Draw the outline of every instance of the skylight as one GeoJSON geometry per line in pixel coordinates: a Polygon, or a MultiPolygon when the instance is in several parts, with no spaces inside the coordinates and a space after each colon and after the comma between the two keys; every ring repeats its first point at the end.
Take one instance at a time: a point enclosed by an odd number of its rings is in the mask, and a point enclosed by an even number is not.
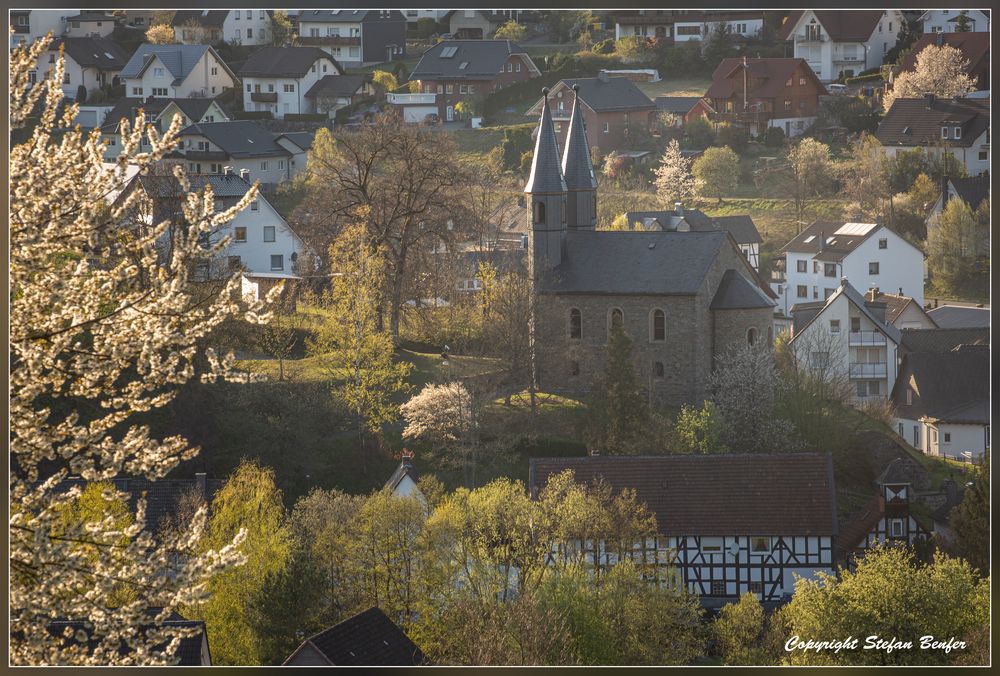
{"type": "Polygon", "coordinates": [[[459,48],[456,46],[450,46],[443,49],[441,54],[441,58],[453,58],[459,48]]]}
{"type": "Polygon", "coordinates": [[[815,239],[815,235],[811,235],[805,239],[804,242],[804,243],[808,243],[815,239]]]}
{"type": "Polygon", "coordinates": [[[469,64],[468,62],[462,62],[459,67],[459,69],[463,69],[463,70],[467,68],[469,64]]]}

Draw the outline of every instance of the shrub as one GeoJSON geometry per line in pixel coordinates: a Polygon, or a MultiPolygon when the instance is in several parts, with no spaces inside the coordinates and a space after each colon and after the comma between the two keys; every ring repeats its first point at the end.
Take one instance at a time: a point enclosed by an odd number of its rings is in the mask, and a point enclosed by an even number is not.
{"type": "Polygon", "coordinates": [[[741,154],[746,151],[749,139],[747,130],[731,125],[725,125],[720,128],[717,134],[717,143],[728,146],[737,153],[741,154]]]}
{"type": "Polygon", "coordinates": [[[710,122],[704,118],[699,116],[694,118],[686,125],[685,130],[686,138],[690,146],[698,149],[702,149],[706,148],[712,144],[715,138],[715,132],[710,122]]]}
{"type": "Polygon", "coordinates": [[[273,119],[273,114],[269,111],[235,111],[233,114],[234,119],[250,120],[257,119],[273,119]]]}
{"type": "Polygon", "coordinates": [[[769,127],[763,135],[762,139],[764,144],[769,147],[777,147],[782,145],[785,140],[785,135],[783,130],[778,127],[769,127]]]}
{"type": "Polygon", "coordinates": [[[328,120],[328,115],[321,113],[288,113],[283,116],[286,121],[317,121],[322,122],[328,120]]]}
{"type": "Polygon", "coordinates": [[[434,19],[427,17],[418,19],[416,27],[416,36],[422,39],[428,39],[437,31],[437,23],[434,19]]]}
{"type": "Polygon", "coordinates": [[[615,50],[615,40],[611,38],[608,38],[593,45],[591,49],[594,53],[603,54],[612,54],[615,50]]]}

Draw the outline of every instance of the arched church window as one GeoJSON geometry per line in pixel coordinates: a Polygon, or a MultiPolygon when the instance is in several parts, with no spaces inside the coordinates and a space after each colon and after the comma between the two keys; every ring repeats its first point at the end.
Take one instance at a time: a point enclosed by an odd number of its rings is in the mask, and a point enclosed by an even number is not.
{"type": "Polygon", "coordinates": [[[755,345],[757,338],[757,332],[756,328],[750,327],[747,332],[747,345],[751,346],[755,345]]]}
{"type": "Polygon", "coordinates": [[[665,314],[663,310],[659,309],[654,309],[651,315],[651,341],[665,341],[665,314]]]}
{"type": "Polygon", "coordinates": [[[536,201],[534,204],[534,223],[537,224],[541,223],[545,221],[545,203],[541,201],[536,201]]]}
{"type": "Polygon", "coordinates": [[[654,363],[654,376],[657,378],[664,378],[665,370],[663,362],[658,361],[654,363]]]}
{"type": "Polygon", "coordinates": [[[578,340],[582,338],[582,314],[580,310],[576,308],[572,308],[570,311],[570,326],[569,328],[570,338],[578,340]]]}
{"type": "Polygon", "coordinates": [[[619,308],[614,308],[610,311],[609,320],[609,333],[616,328],[624,330],[624,318],[623,311],[619,308]]]}

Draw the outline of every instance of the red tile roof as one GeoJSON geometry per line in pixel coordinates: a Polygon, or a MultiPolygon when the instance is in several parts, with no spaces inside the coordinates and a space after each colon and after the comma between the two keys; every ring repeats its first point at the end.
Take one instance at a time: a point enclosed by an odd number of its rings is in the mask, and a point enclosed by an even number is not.
{"type": "MultiPolygon", "coordinates": [[[[813,81],[820,94],[827,92],[803,58],[757,58],[746,60],[750,78],[764,81],[751,84],[748,90],[748,98],[773,98],[783,91],[789,78],[792,78],[799,66],[803,66],[804,70],[813,81]]],[[[743,63],[743,58],[727,58],[722,60],[713,73],[713,83],[703,97],[711,99],[727,99],[733,96],[736,89],[730,77],[740,69],[743,63]]]]}
{"type": "Polygon", "coordinates": [[[938,38],[945,44],[957,49],[962,53],[963,58],[970,62],[966,72],[978,80],[977,85],[982,89],[989,88],[989,75],[990,33],[984,32],[962,32],[956,33],[928,34],[924,35],[914,43],[910,51],[900,64],[899,72],[915,70],[917,56],[927,46],[936,45],[938,38]]]}
{"type": "MultiPolygon", "coordinates": [[[[828,10],[824,11],[814,11],[818,21],[833,41],[865,41],[871,36],[884,13],[884,10],[828,10]]],[[[787,40],[795,26],[805,11],[799,10],[790,12],[786,21],[777,32],[778,39],[787,40]]]]}
{"type": "Polygon", "coordinates": [[[656,516],[660,532],[665,535],[704,535],[708,536],[770,534],[793,535],[834,535],[837,530],[836,500],[831,455],[815,453],[792,453],[788,454],[757,454],[626,456],[571,458],[537,458],[530,461],[530,485],[533,495],[543,487],[550,476],[568,469],[573,470],[578,481],[588,484],[601,476],[615,490],[634,489],[639,500],[645,503],[656,516]]]}

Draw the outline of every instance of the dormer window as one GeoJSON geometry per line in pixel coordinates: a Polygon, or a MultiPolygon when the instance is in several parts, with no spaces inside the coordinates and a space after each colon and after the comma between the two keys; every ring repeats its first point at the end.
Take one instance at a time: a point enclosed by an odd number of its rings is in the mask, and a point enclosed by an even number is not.
{"type": "Polygon", "coordinates": [[[953,137],[956,141],[957,140],[961,139],[962,135],[961,131],[962,133],[961,127],[957,126],[953,128],[953,137]]]}
{"type": "Polygon", "coordinates": [[[941,128],[941,138],[944,139],[948,139],[949,137],[949,131],[948,127],[944,126],[942,127],[941,128]]]}

